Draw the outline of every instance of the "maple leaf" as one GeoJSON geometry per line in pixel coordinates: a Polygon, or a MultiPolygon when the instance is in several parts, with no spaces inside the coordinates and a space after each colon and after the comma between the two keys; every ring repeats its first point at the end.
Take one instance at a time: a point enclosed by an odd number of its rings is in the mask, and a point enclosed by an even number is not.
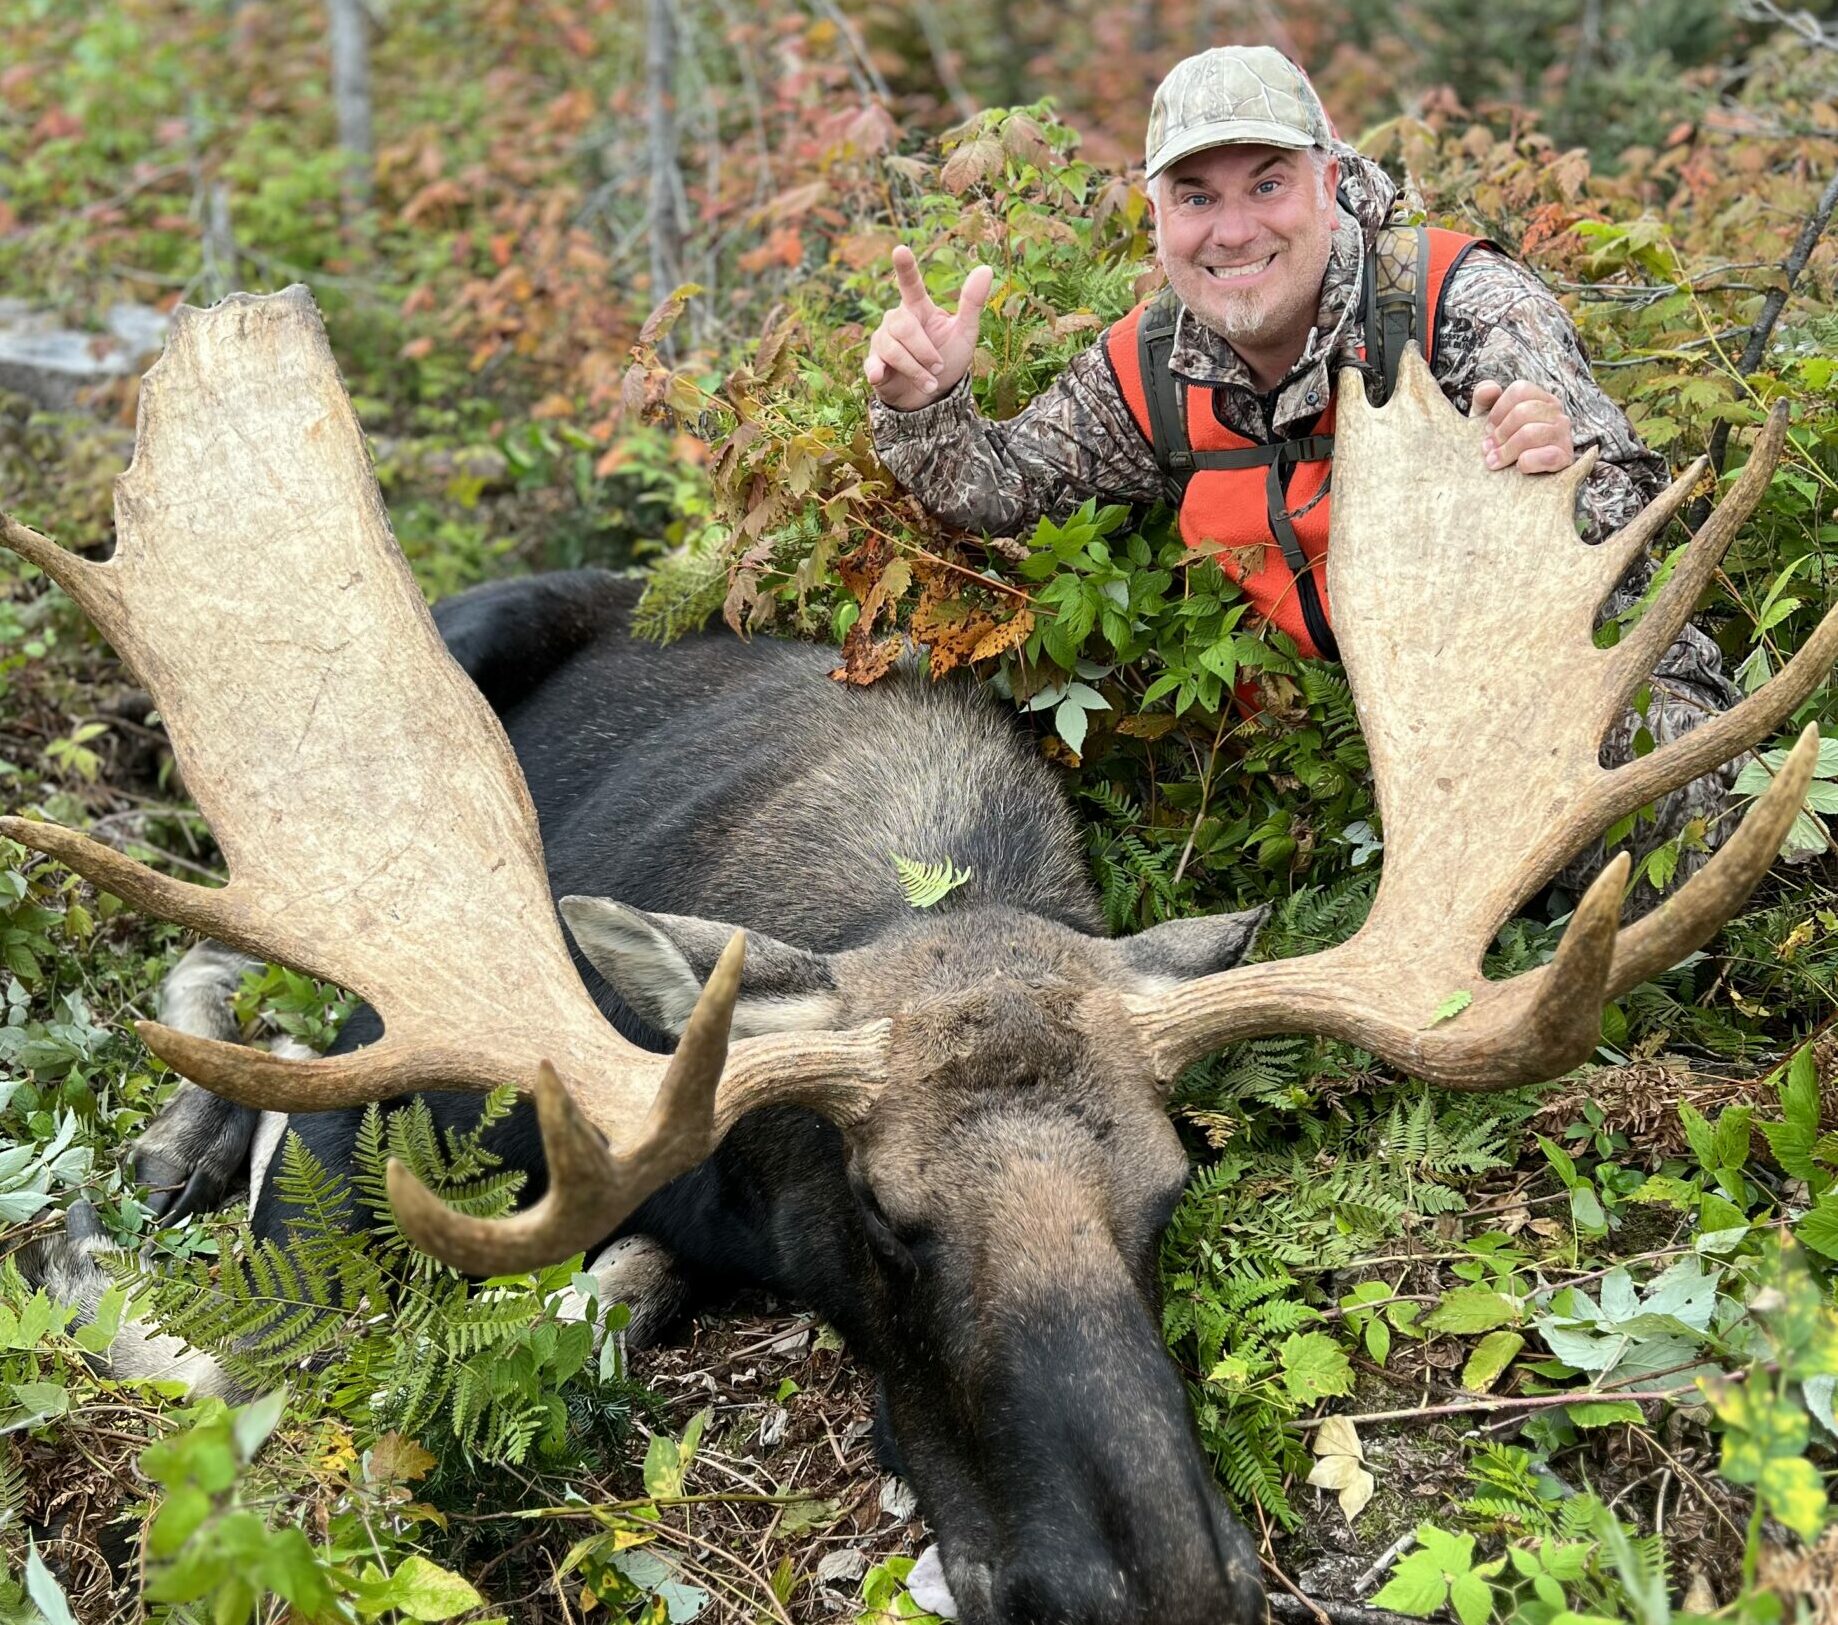
{"type": "Polygon", "coordinates": [[[944,190],[955,196],[960,195],[971,186],[1000,174],[1005,159],[1001,139],[993,133],[985,133],[959,145],[944,166],[938,181],[944,190]]]}

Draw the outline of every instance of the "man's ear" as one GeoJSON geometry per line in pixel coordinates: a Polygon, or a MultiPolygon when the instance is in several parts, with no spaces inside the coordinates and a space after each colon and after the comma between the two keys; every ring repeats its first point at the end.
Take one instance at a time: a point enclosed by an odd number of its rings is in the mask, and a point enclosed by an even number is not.
{"type": "MultiPolygon", "coordinates": [[[[642,911],[604,898],[572,896],[561,899],[558,907],[585,958],[638,1017],[665,1035],[680,1036],[716,960],[738,927],[703,918],[642,911]]],[[[762,933],[748,931],[742,984],[730,1031],[735,1038],[774,1032],[827,1029],[841,1025],[842,1000],[836,991],[829,958],[797,948],[762,933]]]]}
{"type": "Polygon", "coordinates": [[[1128,938],[1116,940],[1111,944],[1119,963],[1119,979],[1127,991],[1146,993],[1166,991],[1182,983],[1234,967],[1246,958],[1270,909],[1267,905],[1246,912],[1210,915],[1170,921],[1128,938]]]}

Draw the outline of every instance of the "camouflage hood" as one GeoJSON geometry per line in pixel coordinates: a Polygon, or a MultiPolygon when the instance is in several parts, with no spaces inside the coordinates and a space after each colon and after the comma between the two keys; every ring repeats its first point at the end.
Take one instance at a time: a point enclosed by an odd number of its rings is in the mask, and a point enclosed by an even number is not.
{"type": "MultiPolygon", "coordinates": [[[[1328,397],[1331,374],[1344,362],[1355,360],[1358,341],[1355,319],[1362,293],[1366,251],[1390,216],[1398,190],[1379,165],[1342,142],[1331,148],[1340,165],[1339,210],[1315,328],[1295,369],[1282,386],[1282,404],[1275,416],[1280,424],[1311,418],[1328,397]]],[[[1253,389],[1249,372],[1227,341],[1182,311],[1169,367],[1175,374],[1197,384],[1253,389]]]]}

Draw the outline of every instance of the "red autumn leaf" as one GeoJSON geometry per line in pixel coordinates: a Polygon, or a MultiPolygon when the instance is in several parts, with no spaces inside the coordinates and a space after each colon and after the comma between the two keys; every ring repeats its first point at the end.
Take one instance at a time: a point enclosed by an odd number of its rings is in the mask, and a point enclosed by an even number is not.
{"type": "Polygon", "coordinates": [[[1000,138],[989,132],[958,145],[940,174],[940,185],[953,196],[960,195],[970,187],[1001,173],[1004,160],[1003,147],[1000,138]]]}

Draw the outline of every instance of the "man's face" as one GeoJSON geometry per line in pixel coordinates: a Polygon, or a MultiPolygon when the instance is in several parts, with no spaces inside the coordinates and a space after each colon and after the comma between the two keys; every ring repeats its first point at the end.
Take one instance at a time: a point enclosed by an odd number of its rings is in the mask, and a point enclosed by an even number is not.
{"type": "Polygon", "coordinates": [[[1177,295],[1197,319],[1232,343],[1257,350],[1302,341],[1315,320],[1334,227],[1338,161],[1330,159],[1318,175],[1312,150],[1237,143],[1206,150],[1175,162],[1153,186],[1159,257],[1177,295]]]}

